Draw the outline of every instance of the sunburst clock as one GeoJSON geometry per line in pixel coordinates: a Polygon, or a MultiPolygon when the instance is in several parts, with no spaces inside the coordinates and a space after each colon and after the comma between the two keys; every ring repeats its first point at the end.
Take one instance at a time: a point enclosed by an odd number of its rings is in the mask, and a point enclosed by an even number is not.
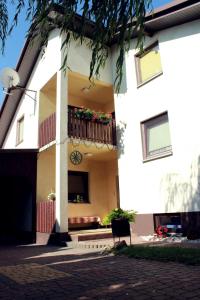
{"type": "Polygon", "coordinates": [[[75,165],[77,165],[81,163],[83,157],[81,153],[79,151],[75,150],[76,151],[71,152],[70,157],[70,161],[75,165]]]}

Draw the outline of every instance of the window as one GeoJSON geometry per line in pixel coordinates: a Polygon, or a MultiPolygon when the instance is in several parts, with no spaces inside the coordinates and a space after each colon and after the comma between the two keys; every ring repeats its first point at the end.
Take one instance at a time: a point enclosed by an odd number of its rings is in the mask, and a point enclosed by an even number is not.
{"type": "Polygon", "coordinates": [[[160,54],[158,43],[154,43],[154,44],[147,48],[142,54],[136,55],[136,63],[137,77],[138,85],[140,85],[148,81],[161,74],[162,74],[162,70],[160,54]]]}
{"type": "Polygon", "coordinates": [[[144,160],[146,160],[158,158],[172,154],[172,151],[170,135],[168,118],[168,114],[167,113],[163,113],[163,114],[147,120],[141,123],[142,138],[143,152],[143,156],[144,160]]]}
{"type": "Polygon", "coordinates": [[[22,116],[17,122],[17,130],[16,143],[17,145],[21,143],[22,141],[23,143],[24,128],[24,116],[22,116]]]}
{"type": "Polygon", "coordinates": [[[168,230],[168,232],[179,233],[183,232],[182,231],[181,213],[164,213],[162,214],[155,214],[153,215],[154,219],[154,227],[155,229],[159,227],[157,226],[162,226],[167,228],[168,230]]]}
{"type": "Polygon", "coordinates": [[[68,174],[68,201],[72,203],[87,203],[89,202],[88,189],[88,173],[86,172],[69,171],[68,174]]]}

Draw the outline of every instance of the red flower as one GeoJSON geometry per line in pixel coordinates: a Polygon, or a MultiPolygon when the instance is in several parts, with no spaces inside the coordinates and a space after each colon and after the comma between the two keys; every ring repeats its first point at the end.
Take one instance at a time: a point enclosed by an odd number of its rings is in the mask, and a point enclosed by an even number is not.
{"type": "Polygon", "coordinates": [[[168,228],[163,226],[159,225],[156,229],[155,231],[159,238],[160,237],[166,237],[167,231],[168,233],[168,228]]]}
{"type": "Polygon", "coordinates": [[[167,227],[163,227],[163,232],[166,233],[168,232],[168,228],[167,227]]]}

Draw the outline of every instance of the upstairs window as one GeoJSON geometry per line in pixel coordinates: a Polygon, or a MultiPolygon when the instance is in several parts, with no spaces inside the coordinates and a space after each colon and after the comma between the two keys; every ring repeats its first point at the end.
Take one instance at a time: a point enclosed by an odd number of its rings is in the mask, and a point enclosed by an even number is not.
{"type": "Polygon", "coordinates": [[[146,160],[158,158],[173,154],[172,153],[172,150],[171,143],[169,126],[168,115],[167,113],[163,113],[163,114],[147,120],[141,123],[142,139],[143,152],[143,156],[144,160],[146,160]]]}
{"type": "Polygon", "coordinates": [[[17,122],[17,128],[16,143],[17,145],[23,142],[24,130],[24,116],[22,116],[17,122]]]}
{"type": "Polygon", "coordinates": [[[162,70],[160,54],[158,43],[155,43],[149,47],[145,49],[145,51],[141,54],[136,55],[136,63],[137,79],[138,85],[140,85],[152,79],[161,74],[162,74],[162,70]]]}
{"type": "Polygon", "coordinates": [[[68,174],[68,201],[72,203],[87,203],[89,202],[88,187],[88,174],[87,172],[69,171],[68,174]]]}

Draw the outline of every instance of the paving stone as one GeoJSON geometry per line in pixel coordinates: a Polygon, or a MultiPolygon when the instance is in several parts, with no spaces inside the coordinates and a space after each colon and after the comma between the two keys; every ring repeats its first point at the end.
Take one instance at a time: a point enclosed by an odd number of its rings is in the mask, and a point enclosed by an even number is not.
{"type": "Polygon", "coordinates": [[[70,274],[55,270],[46,266],[41,265],[36,263],[29,263],[31,264],[12,265],[10,266],[0,267],[0,274],[2,274],[6,276],[17,283],[22,284],[26,284],[35,282],[55,279],[63,277],[70,276],[70,274]]]}
{"type": "Polygon", "coordinates": [[[156,299],[161,300],[192,299],[190,300],[200,299],[200,290],[199,286],[200,278],[200,267],[187,266],[182,264],[130,259],[126,257],[118,257],[101,255],[97,250],[85,249],[77,249],[50,247],[40,247],[36,246],[16,247],[0,247],[0,299],[7,300],[34,300],[39,299],[46,300],[76,300],[108,300],[110,299],[131,300],[135,299],[142,300],[156,299]]]}

